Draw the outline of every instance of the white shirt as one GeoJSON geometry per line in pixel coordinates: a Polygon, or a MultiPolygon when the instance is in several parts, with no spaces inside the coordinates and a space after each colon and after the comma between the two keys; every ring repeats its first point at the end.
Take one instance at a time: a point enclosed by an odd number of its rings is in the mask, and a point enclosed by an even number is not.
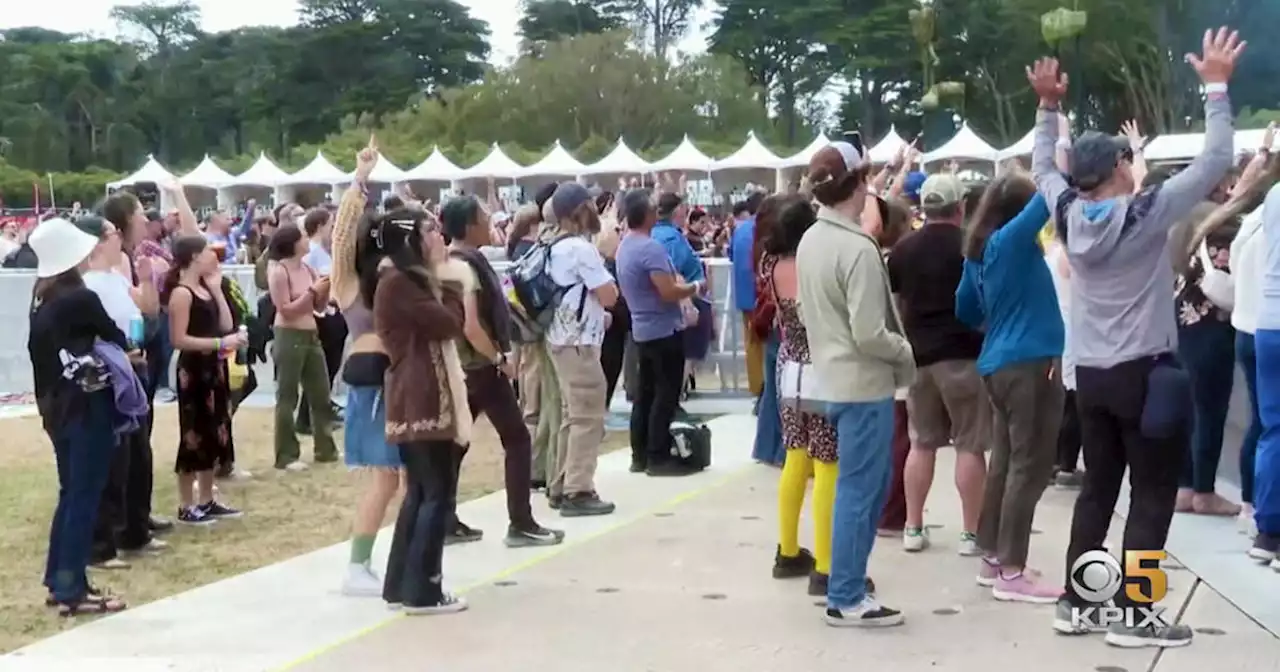
{"type": "Polygon", "coordinates": [[[1063,261],[1064,249],[1060,243],[1054,241],[1046,244],[1046,262],[1050,269],[1064,325],[1064,351],[1062,357],[1062,377],[1064,388],[1068,390],[1076,390],[1075,362],[1074,349],[1072,345],[1072,336],[1068,316],[1070,311],[1071,297],[1070,278],[1063,276],[1060,270],[1060,265],[1063,261]]]}
{"type": "Polygon", "coordinates": [[[118,273],[111,271],[86,271],[82,277],[85,285],[98,296],[108,315],[125,335],[129,335],[130,322],[134,319],[142,319],[142,314],[130,294],[131,284],[129,280],[118,273]]]}
{"type": "Polygon", "coordinates": [[[309,249],[303,258],[303,262],[312,268],[319,276],[330,276],[332,268],[332,258],[330,252],[322,245],[313,240],[309,241],[309,249]]]}
{"type": "Polygon", "coordinates": [[[605,310],[593,291],[613,282],[613,278],[606,268],[602,257],[594,245],[584,237],[572,237],[560,241],[551,248],[548,269],[549,276],[557,285],[568,288],[554,314],[546,335],[547,343],[556,346],[598,346],[602,345],[605,329],[605,310]]]}
{"type": "Polygon", "coordinates": [[[20,245],[15,241],[5,236],[0,236],[0,262],[4,261],[9,256],[20,248],[20,245]]]}
{"type": "Polygon", "coordinates": [[[1234,305],[1231,315],[1231,323],[1237,330],[1251,334],[1257,331],[1259,307],[1262,299],[1262,287],[1265,269],[1266,235],[1262,228],[1263,209],[1259,207],[1242,220],[1241,227],[1230,247],[1231,274],[1234,281],[1234,305]]]}

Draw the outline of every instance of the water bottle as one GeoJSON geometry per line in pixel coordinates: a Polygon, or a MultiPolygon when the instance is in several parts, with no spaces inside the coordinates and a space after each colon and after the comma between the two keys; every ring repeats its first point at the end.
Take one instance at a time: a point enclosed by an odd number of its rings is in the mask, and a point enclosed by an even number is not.
{"type": "Polygon", "coordinates": [[[131,318],[129,322],[128,340],[132,349],[137,349],[141,347],[145,337],[145,326],[143,318],[139,315],[131,318]]]}
{"type": "Polygon", "coordinates": [[[236,352],[236,362],[239,364],[248,364],[248,329],[246,325],[242,324],[238,328],[237,332],[241,340],[241,344],[236,352]]]}

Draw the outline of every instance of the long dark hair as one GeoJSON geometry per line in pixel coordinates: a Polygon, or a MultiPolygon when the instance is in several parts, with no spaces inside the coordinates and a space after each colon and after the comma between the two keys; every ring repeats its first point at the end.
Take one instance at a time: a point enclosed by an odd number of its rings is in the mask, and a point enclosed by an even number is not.
{"type": "Polygon", "coordinates": [[[1010,172],[995,179],[987,186],[969,220],[964,246],[964,257],[973,261],[981,261],[986,243],[992,233],[1005,225],[1018,215],[1032,199],[1036,192],[1035,183],[1023,172],[1010,172]]]}
{"type": "Polygon", "coordinates": [[[794,256],[803,235],[816,221],[816,210],[808,199],[798,195],[778,195],[776,223],[771,226],[769,234],[762,242],[763,252],[780,257],[794,256]]]}
{"type": "Polygon", "coordinates": [[[73,268],[56,275],[45,278],[38,278],[34,284],[31,305],[32,309],[52,300],[72,290],[84,287],[83,280],[78,268],[73,268]]]}
{"type": "Polygon", "coordinates": [[[435,278],[429,272],[422,254],[424,225],[432,219],[423,210],[402,208],[394,211],[380,214],[370,211],[363,215],[358,226],[355,267],[359,280],[361,300],[366,307],[372,308],[380,277],[382,260],[387,259],[399,270],[424,289],[434,289],[435,278]]]}
{"type": "Polygon", "coordinates": [[[172,243],[171,250],[173,262],[165,276],[162,286],[160,297],[161,305],[167,305],[174,289],[178,286],[181,272],[190,267],[208,245],[207,240],[201,235],[187,235],[176,238],[172,243]]]}
{"type": "Polygon", "coordinates": [[[278,228],[271,238],[268,244],[267,253],[269,260],[280,261],[294,257],[297,244],[303,237],[303,231],[296,226],[291,225],[278,228]]]}

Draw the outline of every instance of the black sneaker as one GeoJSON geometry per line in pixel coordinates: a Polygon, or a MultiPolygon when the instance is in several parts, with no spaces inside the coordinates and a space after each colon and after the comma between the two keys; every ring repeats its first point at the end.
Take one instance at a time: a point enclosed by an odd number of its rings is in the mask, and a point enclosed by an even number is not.
{"type": "Polygon", "coordinates": [[[1280,537],[1272,535],[1260,533],[1255,537],[1253,546],[1249,549],[1248,553],[1249,557],[1264,563],[1270,562],[1276,559],[1280,554],[1280,537]]]}
{"type": "Polygon", "coordinates": [[[563,531],[547,529],[535,523],[530,526],[519,528],[510,526],[504,544],[508,547],[512,548],[559,545],[563,540],[564,536],[563,531]]]}
{"type": "Polygon", "coordinates": [[[174,527],[174,522],[163,517],[151,516],[148,522],[149,531],[153,534],[163,534],[172,531],[174,527]]]}
{"type": "Polygon", "coordinates": [[[682,463],[670,462],[654,465],[649,465],[646,474],[651,477],[680,477],[692,475],[701,471],[702,469],[682,463]]]}
{"type": "Polygon", "coordinates": [[[643,473],[647,471],[648,465],[646,460],[639,460],[633,457],[629,469],[630,473],[643,473]]]}
{"type": "Polygon", "coordinates": [[[1061,635],[1076,636],[1103,632],[1107,632],[1107,627],[1102,621],[1096,609],[1084,614],[1076,610],[1076,606],[1065,596],[1056,602],[1053,624],[1054,631],[1061,635]]]}
{"type": "Polygon", "coordinates": [[[884,627],[901,625],[904,621],[903,615],[900,611],[880,605],[875,599],[868,595],[857,606],[841,609],[828,607],[825,616],[825,621],[829,626],[838,627],[884,627]]]}
{"type": "Polygon", "coordinates": [[[206,516],[216,519],[237,519],[243,517],[243,512],[239,510],[226,506],[214,500],[200,507],[206,516]]]}
{"type": "Polygon", "coordinates": [[[563,505],[564,499],[564,495],[548,495],[548,507],[554,510],[559,510],[563,505]]]}
{"type": "Polygon", "coordinates": [[[194,506],[179,509],[177,517],[177,522],[184,525],[197,526],[207,526],[216,523],[217,519],[208,515],[202,507],[194,506]]]}
{"type": "Polygon", "coordinates": [[[601,500],[596,493],[575,493],[566,495],[559,510],[562,517],[577,517],[607,515],[613,513],[616,508],[614,503],[601,500]]]}
{"type": "Polygon", "coordinates": [[[544,491],[547,487],[547,481],[544,479],[532,479],[530,486],[532,491],[544,491]]]}
{"type": "Polygon", "coordinates": [[[773,579],[782,579],[799,578],[809,575],[814,566],[814,559],[810,551],[801,547],[795,556],[783,556],[779,545],[776,551],[772,574],[773,579]]]}
{"type": "Polygon", "coordinates": [[[820,597],[824,597],[828,594],[829,578],[829,574],[820,573],[815,571],[810,574],[807,594],[811,596],[820,597]]]}
{"type": "Polygon", "coordinates": [[[445,543],[447,545],[480,541],[483,537],[483,530],[472,528],[458,520],[452,530],[446,534],[445,543]]]}
{"type": "Polygon", "coordinates": [[[1149,647],[1172,648],[1187,646],[1192,642],[1194,634],[1191,628],[1184,624],[1146,624],[1134,627],[1130,627],[1121,623],[1111,623],[1105,636],[1105,642],[1110,645],[1122,648],[1145,648],[1149,647]]]}

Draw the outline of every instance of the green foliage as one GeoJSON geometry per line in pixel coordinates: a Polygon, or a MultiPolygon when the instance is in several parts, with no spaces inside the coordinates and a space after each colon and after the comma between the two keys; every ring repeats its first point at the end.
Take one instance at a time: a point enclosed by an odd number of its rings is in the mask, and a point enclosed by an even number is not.
{"type": "Polygon", "coordinates": [[[614,8],[607,4],[607,0],[524,0],[524,14],[518,24],[522,38],[521,51],[527,55],[540,54],[547,44],[578,35],[607,32],[624,28],[627,19],[614,8]]]}

